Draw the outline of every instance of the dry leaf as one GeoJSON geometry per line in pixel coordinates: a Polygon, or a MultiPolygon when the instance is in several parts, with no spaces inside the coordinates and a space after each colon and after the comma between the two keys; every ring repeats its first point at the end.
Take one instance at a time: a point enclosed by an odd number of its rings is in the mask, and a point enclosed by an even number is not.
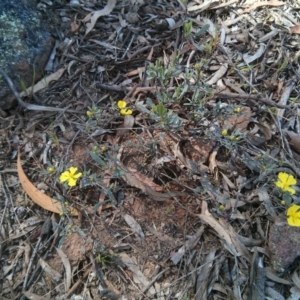
{"type": "Polygon", "coordinates": [[[236,187],[234,183],[224,174],[221,172],[220,172],[222,176],[225,181],[226,184],[232,189],[236,189],[236,187]]]}
{"type": "Polygon", "coordinates": [[[179,192],[161,193],[156,192],[153,188],[141,181],[137,179],[134,175],[135,173],[132,174],[130,170],[125,167],[121,162],[118,162],[118,167],[125,173],[122,177],[128,184],[137,188],[141,190],[146,194],[152,199],[156,201],[166,201],[175,196],[184,196],[187,195],[183,192],[179,192]]]}
{"type": "Polygon", "coordinates": [[[236,256],[240,256],[241,254],[236,251],[234,244],[233,244],[229,234],[228,233],[223,227],[209,212],[207,208],[207,204],[204,200],[202,203],[202,211],[200,215],[198,215],[201,220],[213,228],[219,235],[224,242],[226,248],[232,255],[236,256]]]}
{"type": "Polygon", "coordinates": [[[121,124],[119,128],[117,130],[117,136],[124,136],[128,131],[132,129],[135,121],[134,117],[131,115],[125,115],[124,118],[123,124],[121,124]]]}
{"type": "Polygon", "coordinates": [[[290,32],[296,34],[300,34],[300,25],[296,25],[292,27],[290,27],[290,32]]]}
{"type": "MultiPolygon", "coordinates": [[[[17,166],[19,179],[22,186],[24,190],[28,195],[31,199],[34,202],[38,205],[46,210],[59,214],[65,211],[65,210],[62,205],[61,202],[57,201],[38,190],[30,181],[24,172],[21,163],[20,156],[20,152],[19,150],[18,155],[17,166]]],[[[78,212],[75,208],[70,208],[69,213],[74,216],[78,216],[78,212]]]]}
{"type": "Polygon", "coordinates": [[[209,169],[211,174],[214,174],[214,171],[217,166],[216,157],[216,156],[218,152],[216,150],[212,152],[209,158],[209,169]]]}
{"type": "Polygon", "coordinates": [[[287,130],[283,130],[283,132],[287,134],[289,138],[289,142],[291,147],[292,148],[296,151],[300,153],[300,138],[299,134],[296,133],[292,131],[287,130]]]}
{"type": "Polygon", "coordinates": [[[116,0],[110,0],[106,3],[108,4],[101,10],[88,14],[83,20],[83,22],[87,22],[90,20],[91,22],[86,25],[86,34],[87,34],[93,29],[98,18],[102,16],[109,15],[114,8],[116,4],[116,0]]]}
{"type": "Polygon", "coordinates": [[[48,263],[41,258],[39,260],[40,265],[43,270],[44,271],[48,274],[50,278],[57,282],[61,279],[62,275],[51,267],[48,263]]]}
{"type": "Polygon", "coordinates": [[[197,11],[199,13],[207,9],[211,6],[213,6],[214,3],[219,3],[219,1],[217,0],[206,0],[208,1],[204,1],[201,5],[196,5],[188,7],[188,12],[195,11],[197,11]]]}
{"type": "Polygon", "coordinates": [[[256,146],[259,146],[263,144],[272,138],[272,133],[269,127],[265,125],[261,124],[257,122],[253,122],[255,125],[254,129],[252,131],[247,133],[247,140],[252,144],[256,146]],[[258,129],[263,133],[263,137],[259,136],[256,135],[258,129]]]}
{"type": "Polygon", "coordinates": [[[249,299],[263,300],[266,299],[265,294],[265,284],[266,280],[265,271],[263,264],[263,260],[261,256],[259,258],[257,248],[255,248],[255,251],[253,255],[251,263],[250,278],[249,277],[250,284],[249,299]]]}
{"type": "Polygon", "coordinates": [[[258,146],[263,145],[267,140],[263,137],[257,136],[249,132],[248,134],[247,132],[247,141],[253,145],[258,146]]]}
{"type": "Polygon", "coordinates": [[[210,80],[205,83],[208,85],[213,85],[215,83],[224,76],[228,69],[228,64],[226,63],[222,65],[219,69],[213,76],[210,80]]]}
{"type": "Polygon", "coordinates": [[[221,219],[220,217],[219,222],[224,230],[226,230],[226,231],[230,237],[233,244],[238,254],[236,255],[240,256],[242,255],[243,257],[249,261],[250,257],[249,251],[248,250],[242,242],[238,239],[237,234],[233,228],[228,222],[223,219],[221,219]]]}
{"type": "Polygon", "coordinates": [[[151,179],[139,172],[135,169],[131,167],[127,167],[130,172],[141,182],[145,184],[151,188],[155,191],[158,192],[163,190],[163,187],[153,182],[151,179]]]}
{"type": "Polygon", "coordinates": [[[22,295],[24,295],[27,299],[32,300],[50,300],[51,294],[49,293],[45,294],[47,295],[42,296],[32,293],[28,291],[24,291],[23,293],[22,291],[22,295]]]}
{"type": "Polygon", "coordinates": [[[230,0],[230,1],[222,3],[222,4],[211,7],[212,10],[214,10],[225,7],[231,7],[229,6],[235,3],[239,2],[239,0],[230,0]]]}
{"type": "MultiPolygon", "coordinates": [[[[102,181],[102,189],[105,190],[109,188],[110,183],[112,176],[112,171],[110,170],[108,170],[103,174],[106,175],[102,181]]],[[[106,195],[106,193],[102,191],[101,191],[98,202],[101,204],[97,210],[98,215],[101,215],[103,208],[104,210],[104,205],[100,203],[103,203],[105,199],[106,195]]]]}
{"type": "Polygon", "coordinates": [[[39,91],[47,87],[51,81],[57,80],[61,77],[65,70],[65,68],[62,68],[53,73],[46,77],[41,80],[33,86],[26,89],[26,91],[24,91],[19,94],[21,98],[29,94],[38,92],[39,91]]]}
{"type": "Polygon", "coordinates": [[[206,226],[202,225],[193,236],[190,237],[188,241],[186,241],[182,247],[178,249],[178,251],[173,255],[172,255],[171,259],[174,264],[177,265],[184,255],[187,252],[194,248],[197,243],[202,235],[206,226]]]}
{"type": "Polygon", "coordinates": [[[226,85],[227,86],[229,87],[236,92],[240,94],[246,94],[239,86],[233,83],[231,83],[231,81],[229,79],[225,78],[223,80],[226,85]]]}
{"type": "Polygon", "coordinates": [[[204,165],[192,160],[187,157],[185,157],[180,149],[182,144],[184,144],[185,141],[179,141],[175,146],[173,150],[174,155],[188,168],[192,170],[194,173],[199,174],[205,174],[209,171],[208,170],[207,166],[204,165]]]}
{"type": "Polygon", "coordinates": [[[70,261],[69,260],[65,253],[60,249],[58,248],[56,248],[56,250],[62,261],[65,269],[66,274],[65,279],[65,290],[68,291],[71,286],[71,281],[72,277],[70,261]]]}
{"type": "Polygon", "coordinates": [[[239,129],[241,133],[245,131],[247,128],[251,118],[252,112],[250,107],[246,106],[241,106],[241,110],[240,113],[232,115],[232,116],[225,120],[224,119],[224,123],[222,127],[228,129],[228,130],[233,129],[235,130],[239,129]]]}
{"type": "Polygon", "coordinates": [[[137,221],[131,216],[127,214],[124,214],[123,217],[126,222],[130,227],[136,234],[137,238],[141,241],[145,239],[145,236],[141,227],[137,221]]]}
{"type": "Polygon", "coordinates": [[[139,267],[134,261],[134,260],[125,253],[120,253],[119,257],[120,257],[122,261],[128,268],[133,274],[133,275],[135,282],[137,282],[141,284],[145,287],[149,285],[149,281],[147,279],[144,275],[139,268],[139,267]]]}
{"type": "Polygon", "coordinates": [[[289,285],[293,284],[289,281],[279,277],[271,267],[267,267],[265,268],[266,270],[266,274],[267,278],[268,278],[273,281],[281,284],[289,285]]]}
{"type": "Polygon", "coordinates": [[[266,6],[281,6],[287,4],[284,2],[282,2],[275,0],[271,1],[264,1],[255,3],[248,8],[243,10],[243,14],[247,13],[257,8],[257,7],[266,6]]]}
{"type": "MultiPolygon", "coordinates": [[[[253,62],[259,58],[264,54],[267,47],[265,44],[261,43],[259,49],[252,55],[247,53],[243,55],[243,59],[247,65],[253,62]]],[[[238,66],[243,66],[243,64],[239,64],[238,66]]]]}
{"type": "Polygon", "coordinates": [[[76,22],[75,21],[71,23],[71,32],[73,33],[77,33],[80,27],[80,25],[76,22]]]}
{"type": "Polygon", "coordinates": [[[199,272],[196,283],[196,289],[197,293],[196,294],[195,299],[207,299],[208,293],[208,287],[211,282],[211,271],[214,265],[214,262],[216,258],[216,248],[212,248],[214,249],[210,249],[210,251],[206,256],[206,257],[203,263],[203,267],[201,268],[201,272],[199,272]]]}
{"type": "MultiPolygon", "coordinates": [[[[285,300],[286,298],[279,293],[279,292],[274,289],[270,287],[266,287],[266,288],[265,292],[267,297],[265,298],[268,299],[285,300]]],[[[289,300],[291,300],[290,298],[289,300]]]]}

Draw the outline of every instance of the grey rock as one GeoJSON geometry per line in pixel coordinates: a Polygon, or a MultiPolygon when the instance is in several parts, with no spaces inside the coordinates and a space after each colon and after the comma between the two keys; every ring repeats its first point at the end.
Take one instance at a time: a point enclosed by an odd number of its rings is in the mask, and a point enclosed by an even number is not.
{"type": "MultiPolygon", "coordinates": [[[[0,11],[0,67],[6,72],[13,82],[18,92],[22,90],[21,82],[23,81],[27,88],[42,77],[44,68],[52,49],[54,40],[52,38],[47,24],[43,19],[41,13],[37,10],[35,1],[31,0],[1,0],[0,11]]],[[[0,74],[0,108],[6,110],[15,105],[16,101],[4,78],[0,74]]]]}
{"type": "Polygon", "coordinates": [[[276,217],[274,224],[271,226],[269,236],[269,248],[271,256],[271,265],[276,271],[281,272],[285,271],[294,261],[300,254],[300,227],[292,227],[287,224],[286,218],[287,217],[283,214],[276,217]]]}

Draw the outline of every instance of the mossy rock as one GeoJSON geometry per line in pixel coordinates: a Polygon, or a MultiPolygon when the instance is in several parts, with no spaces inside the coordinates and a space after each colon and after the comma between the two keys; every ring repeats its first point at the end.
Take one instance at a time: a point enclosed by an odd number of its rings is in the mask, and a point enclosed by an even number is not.
{"type": "MultiPolygon", "coordinates": [[[[32,85],[34,81],[38,80],[42,77],[44,67],[52,50],[53,42],[47,23],[43,19],[41,13],[37,10],[35,2],[30,0],[2,0],[0,7],[0,67],[10,76],[18,91],[22,91],[21,82],[22,80],[27,87],[32,85]]],[[[11,108],[16,102],[4,78],[0,74],[0,108],[5,110],[11,108]]]]}

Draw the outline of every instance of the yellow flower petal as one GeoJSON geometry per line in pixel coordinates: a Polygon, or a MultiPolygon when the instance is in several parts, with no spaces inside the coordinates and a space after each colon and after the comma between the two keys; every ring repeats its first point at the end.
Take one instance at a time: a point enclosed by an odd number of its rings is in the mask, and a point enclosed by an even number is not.
{"type": "Polygon", "coordinates": [[[276,181],[275,184],[278,188],[282,189],[284,186],[284,184],[280,181],[276,181]]]}
{"type": "Polygon", "coordinates": [[[59,178],[60,182],[64,182],[68,180],[69,180],[69,176],[70,178],[69,173],[70,172],[66,171],[62,173],[59,178]]]}
{"type": "Polygon", "coordinates": [[[295,185],[297,182],[295,178],[291,175],[288,175],[287,182],[288,185],[295,185]]]}
{"type": "Polygon", "coordinates": [[[125,108],[127,105],[127,103],[125,101],[121,100],[119,100],[117,104],[118,108],[121,109],[125,108]]]}
{"type": "Polygon", "coordinates": [[[294,189],[289,186],[295,185],[297,182],[294,176],[284,172],[280,172],[278,175],[278,181],[275,182],[275,185],[279,188],[284,192],[288,192],[292,194],[295,194],[295,189],[294,189]]]}
{"type": "Polygon", "coordinates": [[[75,174],[77,172],[78,168],[76,167],[70,167],[69,171],[71,174],[75,174]]]}
{"type": "Polygon", "coordinates": [[[300,206],[296,205],[297,204],[293,204],[288,208],[287,213],[288,217],[290,215],[292,215],[298,212],[300,207],[300,206]]]}
{"type": "Polygon", "coordinates": [[[72,178],[69,178],[68,184],[71,188],[72,187],[76,185],[76,180],[72,178]]]}
{"type": "Polygon", "coordinates": [[[130,109],[121,109],[120,112],[121,115],[131,115],[132,114],[132,110],[130,109]]]}
{"type": "Polygon", "coordinates": [[[82,175],[82,173],[76,173],[78,174],[74,174],[73,177],[75,179],[79,179],[82,175]]]}
{"type": "Polygon", "coordinates": [[[278,179],[283,182],[285,182],[288,176],[288,174],[284,172],[280,172],[278,175],[278,179]]]}
{"type": "Polygon", "coordinates": [[[288,192],[293,195],[295,194],[295,189],[294,189],[290,187],[286,187],[285,190],[287,192],[288,192]]]}
{"type": "Polygon", "coordinates": [[[287,211],[287,221],[290,226],[294,226],[299,227],[300,225],[300,206],[294,204],[290,206],[287,211]]]}
{"type": "Polygon", "coordinates": [[[61,183],[62,182],[67,182],[68,185],[71,186],[71,187],[76,185],[77,179],[81,177],[82,175],[82,173],[76,173],[78,169],[79,168],[74,167],[70,167],[70,169],[69,170],[62,173],[59,179],[61,183]]]}

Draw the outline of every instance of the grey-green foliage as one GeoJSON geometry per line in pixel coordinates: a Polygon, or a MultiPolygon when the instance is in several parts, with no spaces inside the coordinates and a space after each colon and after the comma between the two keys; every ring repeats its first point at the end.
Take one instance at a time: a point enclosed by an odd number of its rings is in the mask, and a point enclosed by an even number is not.
{"type": "Polygon", "coordinates": [[[155,79],[157,85],[164,88],[169,84],[169,80],[174,77],[179,75],[182,71],[182,69],[180,65],[178,65],[179,57],[180,56],[177,56],[170,62],[168,66],[163,66],[160,60],[157,60],[154,64],[150,64],[147,69],[147,73],[148,79],[155,79]]]}
{"type": "Polygon", "coordinates": [[[180,129],[182,125],[182,121],[180,119],[177,114],[176,114],[171,110],[167,109],[164,105],[163,102],[160,102],[156,105],[152,105],[152,112],[150,115],[151,118],[157,121],[158,121],[158,126],[167,129],[180,129]]]}
{"type": "MultiPolygon", "coordinates": [[[[147,69],[147,78],[154,80],[157,89],[155,106],[149,97],[147,103],[149,108],[151,108],[150,117],[158,122],[157,126],[168,129],[180,129],[182,122],[178,115],[170,108],[174,104],[185,105],[188,109],[188,117],[191,119],[199,119],[203,117],[207,111],[206,106],[206,100],[213,93],[212,89],[205,84],[202,79],[203,75],[202,71],[206,66],[208,60],[203,58],[192,67],[185,67],[180,64],[180,56],[179,54],[171,59],[168,64],[163,64],[161,60],[158,60],[154,63],[149,65],[147,69]]],[[[191,31],[191,21],[186,25],[187,31],[191,31]]],[[[141,110],[145,111],[145,107],[141,110]]]]}
{"type": "Polygon", "coordinates": [[[158,88],[157,97],[159,101],[169,104],[174,103],[179,103],[189,93],[193,93],[190,101],[188,97],[186,102],[198,105],[201,101],[206,95],[211,93],[212,91],[202,80],[202,74],[201,69],[206,65],[207,61],[203,59],[192,68],[185,68],[179,64],[179,54],[166,66],[162,65],[161,61],[157,60],[154,64],[150,64],[147,69],[148,79],[155,79],[155,84],[158,88]],[[177,86],[170,88],[170,83],[172,79],[176,79],[177,86]]]}

